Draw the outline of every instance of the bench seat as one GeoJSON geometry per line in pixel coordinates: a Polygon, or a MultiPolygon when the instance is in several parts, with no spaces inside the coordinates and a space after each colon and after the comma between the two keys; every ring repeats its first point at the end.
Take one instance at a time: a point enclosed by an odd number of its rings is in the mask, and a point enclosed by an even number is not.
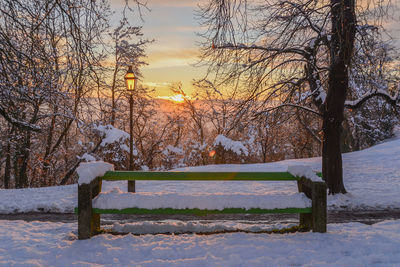
{"type": "Polygon", "coordinates": [[[93,199],[93,212],[101,214],[113,213],[118,214],[166,214],[170,213],[202,215],[224,213],[311,213],[312,202],[304,193],[280,194],[243,194],[239,193],[231,194],[209,194],[205,193],[201,194],[159,193],[134,193],[122,192],[117,189],[107,192],[102,192],[93,199]]]}

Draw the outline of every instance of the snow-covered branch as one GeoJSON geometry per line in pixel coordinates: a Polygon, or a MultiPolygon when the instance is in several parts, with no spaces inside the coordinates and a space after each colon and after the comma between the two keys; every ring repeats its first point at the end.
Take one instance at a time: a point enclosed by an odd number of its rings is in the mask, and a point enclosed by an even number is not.
{"type": "Polygon", "coordinates": [[[308,53],[304,50],[299,48],[280,48],[266,47],[255,45],[248,46],[243,44],[239,44],[235,45],[229,43],[227,44],[217,46],[213,45],[214,50],[215,49],[229,49],[240,50],[238,49],[247,50],[260,50],[268,52],[281,53],[287,53],[298,54],[304,56],[308,53]]]}
{"type": "Polygon", "coordinates": [[[30,131],[39,132],[41,131],[41,128],[39,126],[22,121],[16,119],[8,115],[6,111],[1,107],[0,108],[0,115],[4,117],[3,118],[11,124],[21,129],[30,131]]]}
{"type": "Polygon", "coordinates": [[[375,91],[366,93],[358,99],[345,102],[345,107],[347,108],[356,109],[358,108],[364,103],[368,100],[374,97],[381,97],[385,99],[388,103],[399,108],[400,108],[400,104],[399,89],[394,96],[392,96],[386,91],[381,90],[377,90],[375,91]]]}

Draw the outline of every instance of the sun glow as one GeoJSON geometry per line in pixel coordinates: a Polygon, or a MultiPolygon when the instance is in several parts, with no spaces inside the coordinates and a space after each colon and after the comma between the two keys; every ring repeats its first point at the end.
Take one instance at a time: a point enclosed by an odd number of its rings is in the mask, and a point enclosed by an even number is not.
{"type": "Polygon", "coordinates": [[[178,103],[183,103],[185,99],[183,95],[181,94],[176,94],[178,95],[171,96],[170,99],[175,102],[178,103]]]}
{"type": "Polygon", "coordinates": [[[161,96],[157,98],[169,100],[179,104],[179,103],[183,103],[185,100],[186,96],[185,96],[181,94],[175,94],[177,95],[169,96],[161,96]]]}

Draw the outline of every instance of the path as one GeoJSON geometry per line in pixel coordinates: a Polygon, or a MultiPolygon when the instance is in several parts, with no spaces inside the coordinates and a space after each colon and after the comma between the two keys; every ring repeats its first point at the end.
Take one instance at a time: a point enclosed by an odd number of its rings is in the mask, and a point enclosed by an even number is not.
{"type": "MultiPolygon", "coordinates": [[[[232,215],[223,214],[219,215],[213,215],[201,217],[193,216],[173,215],[169,216],[163,215],[141,215],[137,216],[129,215],[102,215],[102,224],[111,224],[115,221],[119,221],[123,220],[127,222],[142,221],[151,220],[149,221],[170,219],[187,221],[194,220],[198,221],[217,220],[232,220],[245,221],[250,223],[260,221],[273,223],[278,222],[295,222],[299,219],[297,214],[272,214],[250,215],[232,215]]],[[[370,210],[348,211],[328,211],[328,223],[335,223],[358,222],[369,224],[373,224],[385,220],[400,219],[400,209],[393,209],[389,210],[370,210]]],[[[0,214],[0,220],[13,220],[36,221],[65,222],[72,222],[77,221],[77,216],[73,214],[47,213],[23,213],[21,214],[0,214]]]]}

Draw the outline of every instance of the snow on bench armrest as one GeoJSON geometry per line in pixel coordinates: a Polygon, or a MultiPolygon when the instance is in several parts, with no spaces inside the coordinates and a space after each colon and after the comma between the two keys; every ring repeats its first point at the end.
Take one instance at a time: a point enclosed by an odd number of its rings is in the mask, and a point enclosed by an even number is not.
{"type": "Polygon", "coordinates": [[[112,191],[100,193],[93,201],[93,208],[102,209],[113,209],[120,210],[128,208],[156,209],[161,208],[186,209],[195,209],[222,210],[226,208],[238,208],[249,209],[253,208],[268,209],[303,208],[311,207],[311,200],[306,197],[303,193],[283,194],[246,194],[242,193],[228,194],[224,193],[212,194],[202,193],[204,194],[190,194],[168,193],[160,192],[156,193],[150,192],[139,192],[134,194],[120,191],[118,188],[114,188],[112,191]]]}
{"type": "Polygon", "coordinates": [[[76,171],[77,171],[79,179],[78,178],[78,183],[79,185],[83,184],[87,184],[91,183],[91,181],[97,177],[102,176],[108,171],[112,171],[115,169],[114,168],[113,164],[108,163],[101,161],[97,161],[93,162],[82,162],[78,167],[76,171]]]}
{"type": "Polygon", "coordinates": [[[291,165],[293,166],[288,166],[288,168],[287,172],[288,172],[293,175],[299,177],[305,177],[315,182],[319,182],[323,181],[320,177],[316,175],[316,174],[311,168],[311,167],[304,165],[291,165]]]}

